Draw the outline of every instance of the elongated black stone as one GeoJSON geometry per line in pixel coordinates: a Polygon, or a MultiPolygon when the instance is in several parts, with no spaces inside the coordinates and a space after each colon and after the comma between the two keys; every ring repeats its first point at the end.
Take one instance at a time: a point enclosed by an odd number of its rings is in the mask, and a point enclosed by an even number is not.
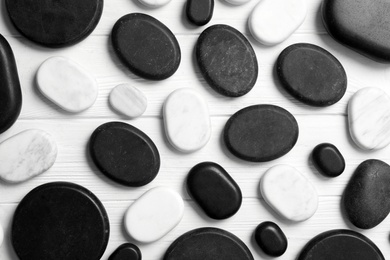
{"type": "Polygon", "coordinates": [[[140,260],[142,259],[142,255],[141,252],[137,246],[133,244],[129,243],[125,243],[118,247],[111,255],[108,260],[140,260]]]}
{"type": "Polygon", "coordinates": [[[312,159],[314,164],[320,173],[325,176],[331,178],[336,177],[342,174],[345,168],[345,162],[344,158],[340,152],[337,147],[332,144],[328,143],[323,143],[318,145],[313,149],[312,154],[312,159]]]}
{"type": "Polygon", "coordinates": [[[272,222],[266,222],[259,224],[255,231],[255,239],[260,248],[269,256],[278,257],[284,254],[287,249],[288,241],[285,235],[278,225],[272,222]]]}
{"type": "Polygon", "coordinates": [[[187,0],[186,11],[187,18],[188,18],[190,22],[196,25],[201,26],[207,24],[211,19],[213,14],[214,6],[214,0],[187,0]]]}

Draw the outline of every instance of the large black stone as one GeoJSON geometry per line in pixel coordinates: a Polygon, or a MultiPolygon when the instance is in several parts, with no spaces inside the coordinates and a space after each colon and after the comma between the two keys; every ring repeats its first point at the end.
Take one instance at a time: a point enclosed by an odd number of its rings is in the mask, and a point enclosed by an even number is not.
{"type": "Polygon", "coordinates": [[[255,231],[255,239],[260,248],[269,256],[278,257],[284,254],[287,249],[288,241],[285,235],[278,225],[272,222],[264,222],[259,224],[255,231]]]}
{"type": "Polygon", "coordinates": [[[315,166],[321,174],[327,177],[333,178],[338,176],[342,174],[345,168],[345,162],[344,158],[340,152],[337,147],[332,144],[328,143],[323,143],[318,145],[313,149],[312,154],[312,160],[315,166]]]}
{"type": "Polygon", "coordinates": [[[129,243],[125,243],[120,246],[112,253],[108,259],[109,260],[140,260],[142,259],[142,255],[141,252],[137,246],[133,244],[129,243]]]}
{"type": "Polygon", "coordinates": [[[157,176],[160,166],[160,156],[157,148],[151,139],[144,133],[138,129],[128,124],[120,122],[109,122],[98,127],[93,133],[90,139],[89,148],[92,159],[95,164],[103,174],[115,181],[126,186],[136,187],[145,185],[151,182],[157,176]]]}
{"type": "Polygon", "coordinates": [[[207,24],[211,19],[213,14],[214,6],[214,0],[187,0],[186,9],[186,15],[190,22],[196,25],[201,26],[207,24]]]}
{"type": "Polygon", "coordinates": [[[386,218],[390,211],[390,166],[384,162],[379,160],[366,160],[358,166],[350,180],[344,192],[343,200],[348,219],[357,227],[363,229],[369,229],[374,227],[381,223],[386,218]]]}
{"type": "Polygon", "coordinates": [[[107,214],[104,207],[96,196],[91,192],[83,187],[72,183],[62,182],[55,182],[42,185],[34,189],[25,196],[17,207],[13,218],[11,238],[14,249],[20,260],[73,260],[78,259],[99,260],[105,251],[109,237],[109,222],[107,214]]]}

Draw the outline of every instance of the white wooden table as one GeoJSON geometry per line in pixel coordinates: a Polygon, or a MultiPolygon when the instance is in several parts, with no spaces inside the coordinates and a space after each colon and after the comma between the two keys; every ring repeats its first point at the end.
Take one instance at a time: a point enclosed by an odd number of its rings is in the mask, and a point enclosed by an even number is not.
{"type": "MultiPolygon", "coordinates": [[[[246,5],[237,7],[226,4],[223,0],[216,0],[213,19],[204,27],[194,27],[187,22],[185,14],[185,0],[173,0],[166,7],[151,10],[140,6],[136,0],[106,0],[102,20],[89,38],[74,46],[62,49],[50,49],[38,46],[22,37],[10,23],[3,0],[0,6],[0,33],[4,35],[12,46],[17,62],[23,93],[23,106],[21,114],[14,126],[0,136],[1,141],[25,129],[38,128],[49,132],[56,138],[59,151],[56,163],[49,171],[23,184],[11,185],[0,182],[0,220],[7,234],[0,252],[0,260],[17,259],[10,241],[10,227],[14,211],[19,201],[33,188],[48,182],[59,181],[75,182],[91,190],[101,199],[109,215],[111,230],[108,246],[102,259],[106,259],[120,244],[132,240],[125,234],[122,224],[123,214],[133,201],[146,191],[155,186],[166,186],[178,191],[185,200],[185,215],[180,224],[164,238],[152,244],[139,245],[145,260],[161,259],[168,246],[180,235],[195,228],[209,226],[226,229],[241,238],[251,250],[255,259],[267,259],[254,242],[252,235],[258,223],[269,220],[278,223],[287,235],[289,242],[288,251],[278,259],[294,260],[302,248],[315,235],[331,229],[348,228],[355,229],[343,216],[340,202],[342,193],[355,168],[365,159],[376,158],[390,163],[390,148],[375,152],[363,152],[356,147],[349,136],[347,124],[346,106],[351,95],[361,88],[371,86],[382,88],[390,94],[390,67],[370,60],[337,43],[326,33],[321,20],[320,10],[321,0],[307,0],[309,10],[304,24],[285,43],[272,47],[264,47],[254,41],[247,28],[247,17],[258,0],[253,0],[246,5]],[[160,151],[162,164],[157,178],[146,187],[130,188],[115,184],[99,172],[88,157],[87,142],[94,129],[103,123],[118,120],[127,122],[139,128],[152,138],[160,151]],[[178,71],[169,79],[157,82],[141,79],[130,72],[124,67],[113,52],[109,35],[114,24],[121,16],[133,12],[142,12],[152,15],[170,28],[176,36],[181,46],[182,60],[178,71]],[[252,91],[240,98],[226,98],[211,90],[200,74],[194,58],[194,47],[199,33],[211,24],[227,24],[236,28],[247,36],[255,49],[259,64],[259,77],[252,91]],[[273,68],[276,58],[285,47],[298,42],[313,43],[325,48],[336,56],[344,66],[348,76],[348,89],[341,101],[329,108],[314,108],[300,104],[282,89],[276,79],[273,68]],[[274,104],[284,107],[296,117],[300,128],[299,140],[292,151],[280,159],[266,163],[249,163],[237,159],[228,152],[222,140],[221,135],[225,123],[232,114],[240,109],[253,104],[274,104]],[[80,114],[67,114],[42,96],[37,89],[34,78],[38,67],[45,59],[55,55],[65,56],[80,64],[96,77],[99,85],[99,96],[93,107],[80,114]],[[176,152],[168,143],[165,137],[161,115],[162,105],[166,97],[174,90],[183,87],[190,87],[201,93],[208,103],[212,124],[212,137],[207,146],[198,152],[186,155],[176,152]],[[270,167],[278,164],[290,164],[302,172],[315,186],[320,197],[318,211],[310,220],[300,223],[289,223],[276,216],[260,197],[258,187],[261,176],[270,167]],[[241,187],[244,198],[240,211],[232,218],[222,221],[215,221],[208,218],[189,197],[185,188],[184,181],[190,168],[196,164],[207,160],[216,161],[228,171],[241,187]],[[148,107],[144,116],[135,120],[126,120],[114,112],[108,104],[108,96],[111,89],[118,84],[129,82],[145,93],[148,99],[148,107]],[[345,172],[338,178],[326,179],[320,176],[309,159],[310,151],[321,142],[330,142],[336,145],[344,155],[347,165],[345,172]]],[[[386,256],[390,256],[389,234],[390,230],[390,217],[374,229],[361,232],[374,241],[386,256]]]]}

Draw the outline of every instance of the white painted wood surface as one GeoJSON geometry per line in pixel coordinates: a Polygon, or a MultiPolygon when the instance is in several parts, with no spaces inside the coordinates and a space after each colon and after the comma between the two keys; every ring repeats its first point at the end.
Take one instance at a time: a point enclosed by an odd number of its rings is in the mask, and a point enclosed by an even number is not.
{"type": "MultiPolygon", "coordinates": [[[[216,0],[214,15],[209,25],[221,23],[231,25],[245,34],[253,45],[259,61],[259,76],[255,88],[244,97],[234,99],[223,97],[211,90],[202,77],[194,61],[194,45],[199,33],[208,26],[197,28],[187,23],[184,12],[185,0],[175,0],[160,9],[149,9],[138,4],[138,0],[106,0],[102,19],[93,34],[77,45],[62,49],[50,49],[38,46],[23,38],[10,23],[5,8],[4,0],[0,2],[0,31],[11,44],[16,58],[23,91],[23,106],[21,116],[12,128],[0,136],[0,141],[28,128],[39,128],[50,133],[56,138],[59,152],[56,163],[49,171],[23,184],[11,185],[0,182],[0,221],[6,232],[4,244],[0,249],[0,260],[16,260],[10,241],[10,227],[14,210],[25,194],[38,185],[54,181],[71,181],[84,186],[94,192],[102,201],[108,212],[111,225],[111,234],[107,249],[102,259],[106,259],[120,244],[131,240],[125,233],[122,224],[123,215],[131,203],[150,188],[158,186],[172,187],[185,198],[185,213],[182,222],[164,238],[152,244],[139,245],[145,260],[161,259],[171,242],[185,232],[198,227],[210,226],[223,228],[234,233],[248,245],[256,259],[268,259],[257,247],[252,238],[252,234],[257,225],[263,221],[269,220],[277,222],[285,232],[289,240],[288,251],[278,259],[287,260],[295,259],[302,248],[312,237],[326,230],[340,228],[353,228],[343,216],[340,204],[341,195],[352,173],[359,163],[370,158],[378,158],[390,163],[390,147],[376,152],[365,152],[356,147],[349,136],[347,127],[346,106],[350,96],[360,88],[372,86],[381,88],[389,94],[390,67],[370,60],[335,42],[324,30],[319,12],[321,0],[307,0],[308,14],[304,23],[285,43],[272,47],[264,47],[257,43],[249,35],[246,23],[249,13],[259,0],[253,0],[243,6],[232,6],[221,0],[216,0]],[[141,129],[153,139],[160,151],[162,162],[160,173],[151,184],[139,188],[128,188],[117,184],[104,177],[91,162],[86,151],[88,139],[96,127],[103,123],[116,120],[124,121],[141,129]],[[168,26],[178,38],[182,52],[182,61],[177,73],[165,81],[154,82],[141,79],[125,69],[113,52],[109,37],[112,26],[123,15],[132,12],[143,12],[154,16],[168,26]],[[316,44],[332,52],[345,67],[348,77],[348,91],[339,103],[327,108],[314,108],[300,104],[281,89],[272,71],[277,55],[287,46],[298,42],[307,42],[316,44]],[[295,115],[300,127],[300,134],[297,144],[289,154],[277,160],[266,163],[248,163],[235,158],[226,150],[221,138],[223,127],[230,115],[247,105],[267,103],[283,106],[295,115]],[[172,91],[182,87],[190,87],[201,93],[207,101],[212,119],[212,137],[204,149],[192,154],[180,154],[169,145],[164,135],[161,117],[162,103],[172,91]],[[62,111],[41,95],[37,89],[34,78],[39,65],[50,56],[60,55],[70,58],[85,68],[96,77],[99,87],[98,99],[91,108],[79,114],[70,114],[62,111]],[[258,187],[261,176],[270,167],[280,163],[292,164],[313,183],[320,196],[318,211],[310,220],[297,224],[289,223],[277,217],[259,196],[258,187]],[[233,177],[241,187],[244,198],[242,207],[238,213],[228,220],[216,221],[209,219],[188,196],[184,186],[185,177],[192,166],[206,160],[212,160],[222,165],[233,177]],[[120,83],[130,83],[145,93],[149,103],[145,114],[140,118],[133,120],[125,120],[111,109],[108,102],[109,91],[120,83]],[[309,159],[310,151],[320,142],[330,142],[336,145],[344,155],[347,163],[346,171],[336,179],[325,179],[318,174],[309,159]]],[[[386,257],[390,256],[389,234],[390,230],[390,216],[373,230],[360,231],[374,241],[386,257]]]]}

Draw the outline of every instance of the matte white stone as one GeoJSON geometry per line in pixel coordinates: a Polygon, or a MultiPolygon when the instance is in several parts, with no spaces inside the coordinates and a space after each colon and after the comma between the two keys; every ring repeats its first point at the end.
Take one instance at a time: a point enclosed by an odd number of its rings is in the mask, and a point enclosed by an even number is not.
{"type": "Polygon", "coordinates": [[[2,227],[0,224],[0,246],[1,248],[4,238],[4,232],[2,227]]]}
{"type": "Polygon", "coordinates": [[[260,183],[260,190],[263,197],[267,204],[276,212],[285,219],[296,222],[303,221],[308,219],[313,216],[317,209],[318,205],[318,196],[316,191],[312,184],[296,169],[288,165],[278,165],[269,169],[263,176],[260,183]]]}
{"type": "Polygon", "coordinates": [[[242,5],[249,2],[250,1],[252,0],[224,0],[227,2],[233,5],[242,5]]]}
{"type": "Polygon", "coordinates": [[[34,129],[29,129],[10,137],[0,144],[0,179],[12,183],[20,183],[41,174],[49,169],[55,162],[57,155],[57,146],[55,141],[52,136],[42,130],[34,129]]]}
{"type": "Polygon", "coordinates": [[[119,112],[124,115],[130,118],[135,118],[141,116],[145,111],[147,107],[147,99],[143,93],[138,89],[134,87],[129,84],[120,84],[114,88],[111,92],[109,97],[109,101],[112,107],[119,112]]]}
{"type": "Polygon", "coordinates": [[[161,238],[171,231],[175,227],[178,225],[182,218],[184,211],[184,204],[180,195],[176,192],[170,189],[162,187],[156,187],[146,192],[131,205],[125,215],[124,221],[124,225],[127,232],[131,237],[139,242],[146,243],[153,242],[161,238]]]}
{"type": "Polygon", "coordinates": [[[157,8],[165,5],[169,3],[172,0],[139,0],[140,3],[148,7],[153,8],[157,8]]]}
{"type": "Polygon", "coordinates": [[[63,109],[74,113],[83,111],[93,105],[98,95],[98,86],[96,80],[87,72],[77,64],[67,58],[61,57],[52,57],[43,62],[37,73],[37,84],[39,89],[43,95],[63,109]]]}
{"type": "Polygon", "coordinates": [[[202,96],[193,90],[188,88],[183,88],[174,91],[169,95],[164,104],[163,113],[165,128],[167,138],[173,147],[182,152],[187,153],[193,152],[199,150],[207,144],[211,135],[211,126],[208,108],[207,105],[202,96]]]}
{"type": "Polygon", "coordinates": [[[271,46],[282,42],[288,38],[303,22],[306,16],[307,8],[305,0],[261,0],[253,10],[248,20],[248,27],[253,37],[262,44],[271,46]]]}
{"type": "Polygon", "coordinates": [[[390,98],[382,89],[370,87],[371,88],[364,88],[356,92],[349,101],[348,108],[348,118],[350,135],[358,147],[367,150],[372,150],[381,149],[389,145],[390,141],[390,98]]]}

